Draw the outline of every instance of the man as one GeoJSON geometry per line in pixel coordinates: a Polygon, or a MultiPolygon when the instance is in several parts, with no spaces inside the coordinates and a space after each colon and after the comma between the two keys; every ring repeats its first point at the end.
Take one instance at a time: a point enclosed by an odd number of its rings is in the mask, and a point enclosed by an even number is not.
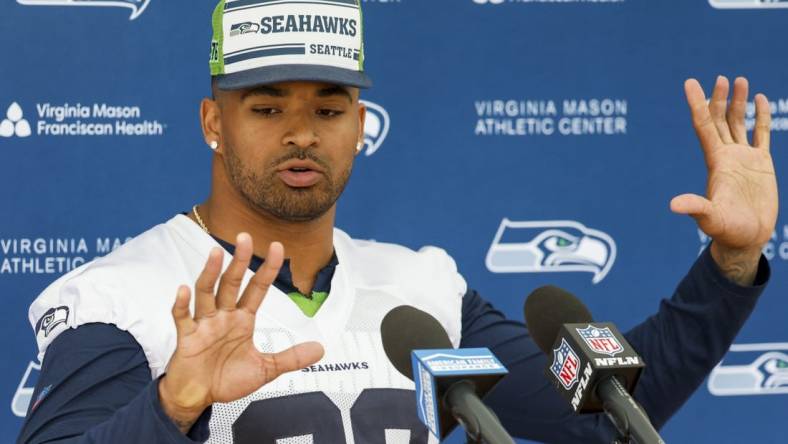
{"type": "MultiPolygon", "coordinates": [[[[371,84],[364,73],[360,10],[355,0],[303,4],[241,0],[219,4],[215,10],[211,62],[214,98],[202,101],[201,120],[206,143],[214,150],[211,194],[205,202],[144,233],[107,256],[75,270],[52,284],[33,304],[30,314],[44,362],[20,443],[188,442],[239,443],[434,443],[416,417],[412,383],[397,373],[383,354],[379,331],[381,317],[397,305],[411,305],[436,315],[456,346],[489,346],[511,371],[487,400],[513,435],[552,442],[610,442],[614,431],[603,415],[574,416],[541,374],[546,361],[521,323],[507,320],[465,284],[450,256],[431,246],[416,252],[394,245],[353,240],[334,226],[336,202],[344,188],[363,139],[364,109],[357,90],[371,84]]],[[[682,195],[671,201],[672,211],[693,216],[713,241],[659,312],[626,334],[649,364],[635,395],[658,428],[678,409],[720,359],[747,318],[768,279],[768,265],[759,252],[775,227],[778,191],[769,150],[770,109],[764,95],[755,96],[757,113],[753,147],[748,146],[744,117],[748,86],[744,78],[735,81],[731,105],[727,106],[728,80],[719,78],[708,106],[698,82],[687,81],[686,94],[709,170],[708,196],[682,195]]]]}

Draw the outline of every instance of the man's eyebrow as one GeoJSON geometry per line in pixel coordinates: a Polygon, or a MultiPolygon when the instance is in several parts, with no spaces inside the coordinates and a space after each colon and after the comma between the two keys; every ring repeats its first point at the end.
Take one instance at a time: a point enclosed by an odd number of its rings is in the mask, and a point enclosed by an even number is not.
{"type": "Polygon", "coordinates": [[[344,96],[352,103],[353,102],[353,98],[349,90],[343,86],[337,85],[333,85],[328,87],[321,89],[317,92],[317,97],[328,97],[337,95],[344,96]]]}
{"type": "Polygon", "coordinates": [[[289,93],[288,91],[270,86],[265,85],[261,85],[245,91],[241,96],[241,101],[242,101],[251,96],[258,95],[262,95],[274,97],[286,97],[289,93]]]}

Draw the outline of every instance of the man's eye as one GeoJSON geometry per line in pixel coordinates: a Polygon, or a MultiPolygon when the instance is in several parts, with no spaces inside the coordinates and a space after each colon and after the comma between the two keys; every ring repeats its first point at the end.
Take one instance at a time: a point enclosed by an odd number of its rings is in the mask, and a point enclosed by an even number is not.
{"type": "Polygon", "coordinates": [[[279,110],[275,108],[252,108],[252,111],[258,114],[268,116],[272,115],[280,113],[279,112],[279,110]]]}
{"type": "Polygon", "coordinates": [[[330,109],[319,109],[317,113],[321,116],[324,117],[335,117],[343,114],[344,112],[340,110],[330,109]]]}

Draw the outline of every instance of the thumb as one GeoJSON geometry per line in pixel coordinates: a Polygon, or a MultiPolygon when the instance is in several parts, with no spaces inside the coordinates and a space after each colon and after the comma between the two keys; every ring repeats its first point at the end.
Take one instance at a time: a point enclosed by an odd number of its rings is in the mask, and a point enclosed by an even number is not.
{"type": "Polygon", "coordinates": [[[266,376],[269,382],[283,373],[300,370],[318,362],[324,356],[324,350],[322,345],[317,342],[306,342],[294,346],[278,353],[270,354],[263,354],[263,364],[266,376]]]}
{"type": "Polygon", "coordinates": [[[689,193],[677,196],[672,199],[670,203],[670,208],[674,213],[687,215],[691,216],[697,220],[699,218],[708,217],[712,211],[712,202],[705,198],[705,197],[689,193]]]}
{"type": "Polygon", "coordinates": [[[709,236],[713,237],[722,230],[722,219],[717,214],[712,202],[704,197],[694,194],[683,194],[672,198],[670,205],[671,210],[675,213],[689,215],[695,220],[701,230],[705,232],[709,236]]]}

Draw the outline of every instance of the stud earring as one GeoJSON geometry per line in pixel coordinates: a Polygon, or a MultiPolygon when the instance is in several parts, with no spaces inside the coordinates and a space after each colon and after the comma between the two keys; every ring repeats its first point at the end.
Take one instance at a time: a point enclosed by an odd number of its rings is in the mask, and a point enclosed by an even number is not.
{"type": "Polygon", "coordinates": [[[211,149],[215,151],[216,150],[217,150],[219,145],[217,141],[211,141],[209,146],[210,146],[211,149]]]}
{"type": "Polygon", "coordinates": [[[358,142],[356,149],[357,153],[359,153],[363,150],[364,146],[364,142],[358,142]]]}

